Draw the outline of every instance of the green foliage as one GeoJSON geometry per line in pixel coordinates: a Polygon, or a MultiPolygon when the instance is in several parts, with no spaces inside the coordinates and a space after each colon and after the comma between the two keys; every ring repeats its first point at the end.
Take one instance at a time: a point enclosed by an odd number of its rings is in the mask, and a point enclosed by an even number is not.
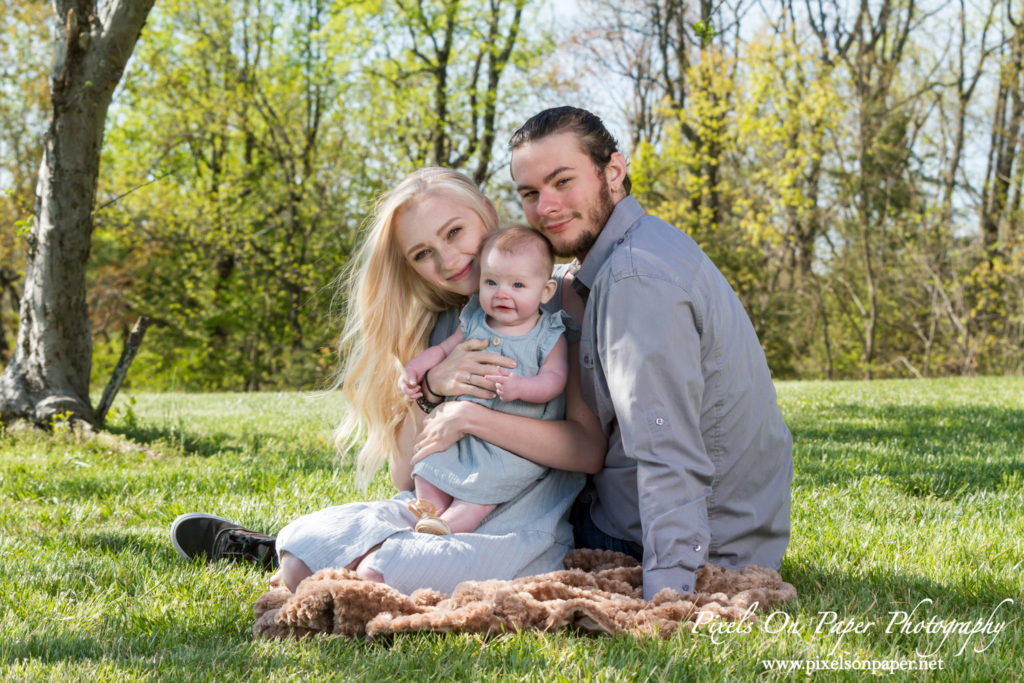
{"type": "MultiPolygon", "coordinates": [[[[343,407],[338,397],[291,394],[121,394],[109,419],[115,434],[85,440],[18,430],[0,435],[0,544],[5,570],[0,576],[0,678],[20,680],[221,680],[271,678],[370,680],[750,680],[764,674],[763,659],[918,659],[916,652],[936,650],[945,667],[928,680],[1013,680],[1017,675],[1024,630],[1020,575],[1024,513],[1024,386],[1019,378],[943,380],[812,383],[783,381],[778,387],[781,407],[795,438],[792,539],[780,573],[798,589],[798,601],[780,608],[772,623],[797,623],[796,632],[771,633],[759,622],[747,633],[682,632],[665,641],[591,636],[572,632],[508,634],[486,638],[459,634],[413,634],[372,642],[322,638],[305,641],[262,642],[251,637],[252,605],[266,587],[267,575],[247,566],[185,562],[173,549],[166,534],[173,518],[186,511],[210,511],[272,533],[302,513],[360,498],[350,464],[339,464],[330,435],[343,407]],[[1016,600],[996,613],[1007,629],[981,652],[977,636],[960,655],[961,635],[885,633],[891,611],[910,610],[925,599],[920,619],[986,620],[1006,597],[1016,600]],[[842,618],[883,622],[864,633],[837,634],[815,628],[828,611],[842,618]]],[[[383,473],[371,486],[370,497],[391,495],[383,473]]],[[[851,676],[820,671],[815,680],[854,680],[851,676]]]]}
{"type": "Polygon", "coordinates": [[[694,34],[697,38],[702,46],[708,46],[718,34],[718,31],[716,30],[711,22],[696,21],[693,28],[694,34]]]}
{"type": "Polygon", "coordinates": [[[900,69],[901,60],[920,59],[924,48],[912,39],[884,49],[871,41],[843,49],[861,50],[857,59],[839,59],[826,45],[809,49],[807,39],[783,17],[765,39],[755,37],[734,47],[712,40],[689,52],[690,66],[680,81],[686,84],[685,107],[663,106],[659,115],[663,132],[657,141],[641,139],[631,162],[635,193],[646,208],[693,236],[738,292],[756,328],[773,372],[778,377],[862,377],[1019,372],[1024,331],[1020,325],[1024,285],[1018,236],[1007,226],[1005,239],[989,251],[979,242],[963,239],[964,227],[952,224],[933,180],[936,159],[947,152],[931,151],[930,105],[917,94],[929,88],[920,72],[900,69]]]}
{"type": "Polygon", "coordinates": [[[26,237],[32,228],[35,186],[40,162],[46,111],[49,102],[47,68],[52,60],[46,49],[46,31],[52,12],[50,5],[40,0],[0,0],[0,71],[2,78],[0,89],[0,175],[0,274],[0,366],[5,365],[15,341],[18,305],[26,255],[26,237]]]}
{"type": "Polygon", "coordinates": [[[358,31],[332,36],[327,32],[328,10],[319,2],[294,3],[288,13],[274,3],[161,3],[139,47],[135,74],[124,91],[105,150],[105,180],[102,190],[121,199],[98,214],[92,291],[96,308],[110,308],[110,330],[101,326],[96,333],[117,341],[137,313],[148,313],[154,323],[145,343],[162,357],[155,374],[176,374],[180,385],[207,388],[309,385],[314,375],[315,350],[330,344],[324,291],[347,257],[360,216],[346,213],[345,203],[361,201],[337,187],[346,167],[367,154],[347,141],[354,138],[345,115],[347,56],[336,49],[334,41],[358,49],[358,31]]]}
{"type": "MultiPolygon", "coordinates": [[[[949,14],[921,17],[915,4],[865,8],[875,38],[830,19],[819,22],[821,37],[788,11],[730,17],[727,5],[701,6],[698,22],[686,2],[585,2],[582,28],[570,41],[549,26],[550,6],[529,0],[355,0],[169,0],[157,3],[109,112],[87,292],[94,330],[93,386],[105,383],[133,321],[143,313],[154,321],[128,383],[152,388],[235,389],[318,386],[335,366],[338,302],[331,282],[346,263],[375,196],[417,165],[442,164],[461,169],[484,185],[504,218],[517,221],[521,210],[505,175],[505,135],[536,109],[563,101],[582,102],[615,124],[605,99],[579,89],[579,70],[594,72],[603,86],[625,73],[623,113],[628,121],[634,191],[644,206],[692,235],[729,279],[748,310],[776,376],[837,378],[1022,372],[1024,362],[1024,266],[1021,239],[1023,162],[1011,114],[1023,95],[1016,51],[1023,35],[1006,16],[968,7],[964,32],[947,40],[949,14]],[[970,68],[958,77],[952,55],[960,51],[995,88],[968,90],[970,68]],[[985,154],[1008,158],[999,179],[973,177],[985,154]],[[957,166],[951,156],[961,107],[966,107],[967,147],[957,166]],[[973,239],[981,201],[985,239],[973,239]]],[[[0,364],[13,348],[48,100],[52,7],[45,2],[0,0],[0,121],[0,364]]]]}
{"type": "Polygon", "coordinates": [[[1017,237],[986,257],[977,257],[973,263],[960,264],[963,292],[957,292],[973,305],[963,313],[965,323],[958,339],[968,350],[967,362],[982,373],[1021,373],[1024,369],[1024,238],[1017,237]]]}
{"type": "Polygon", "coordinates": [[[423,165],[439,165],[461,170],[481,184],[489,180],[496,166],[493,158],[501,149],[505,133],[526,114],[519,106],[532,84],[531,72],[550,49],[549,39],[530,26],[539,3],[522,0],[473,1],[433,0],[413,4],[388,0],[349,3],[332,18],[332,26],[359,26],[365,35],[373,37],[373,47],[361,58],[361,130],[370,140],[367,147],[377,150],[377,163],[396,164],[401,173],[423,165]]]}
{"type": "Polygon", "coordinates": [[[158,4],[139,44],[130,75],[112,113],[105,148],[90,285],[97,353],[93,379],[103,382],[136,315],[150,315],[152,324],[130,380],[158,388],[241,389],[317,386],[335,365],[332,353],[340,326],[335,314],[333,281],[346,263],[374,198],[403,174],[428,162],[460,167],[484,180],[491,174],[491,136],[516,102],[505,84],[521,78],[543,43],[518,36],[526,2],[330,3],[319,0],[238,1],[172,0],[158,4]],[[446,32],[452,33],[448,51],[436,47],[446,32]]]}

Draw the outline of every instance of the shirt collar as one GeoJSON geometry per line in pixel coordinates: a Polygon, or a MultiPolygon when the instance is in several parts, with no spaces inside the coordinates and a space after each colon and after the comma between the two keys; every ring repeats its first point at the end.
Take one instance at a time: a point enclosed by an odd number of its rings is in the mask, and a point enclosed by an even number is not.
{"type": "Polygon", "coordinates": [[[635,198],[630,194],[617,203],[612,213],[597,239],[580,265],[577,259],[573,264],[577,269],[574,277],[589,289],[592,285],[598,272],[616,246],[620,244],[631,226],[644,215],[644,211],[635,198]]]}

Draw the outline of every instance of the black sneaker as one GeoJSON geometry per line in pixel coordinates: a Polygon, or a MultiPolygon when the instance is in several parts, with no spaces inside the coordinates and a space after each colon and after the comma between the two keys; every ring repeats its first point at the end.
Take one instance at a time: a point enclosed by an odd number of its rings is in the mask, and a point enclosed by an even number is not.
{"type": "Polygon", "coordinates": [[[224,559],[256,563],[268,570],[274,568],[276,551],[274,537],[247,529],[221,517],[204,513],[187,513],[175,518],[170,530],[171,541],[176,550],[184,557],[190,560],[201,555],[210,561],[224,559]]]}

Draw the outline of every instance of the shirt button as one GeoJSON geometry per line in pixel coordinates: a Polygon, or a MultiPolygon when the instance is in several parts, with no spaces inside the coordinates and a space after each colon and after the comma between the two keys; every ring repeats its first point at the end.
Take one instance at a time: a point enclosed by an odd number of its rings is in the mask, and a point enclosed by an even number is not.
{"type": "Polygon", "coordinates": [[[493,338],[492,343],[494,346],[498,346],[502,343],[500,337],[495,337],[493,338]]]}
{"type": "Polygon", "coordinates": [[[621,245],[624,241],[624,238],[619,238],[616,243],[617,245],[621,245]]]}
{"type": "Polygon", "coordinates": [[[655,421],[658,426],[660,426],[664,424],[664,419],[659,417],[655,421]]]}

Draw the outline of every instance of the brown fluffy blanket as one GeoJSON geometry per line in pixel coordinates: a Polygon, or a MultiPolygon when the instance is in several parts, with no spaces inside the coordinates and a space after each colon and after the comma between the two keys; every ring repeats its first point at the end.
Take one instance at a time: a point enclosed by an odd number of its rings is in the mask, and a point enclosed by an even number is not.
{"type": "Polygon", "coordinates": [[[282,588],[265,593],[256,601],[254,634],[263,638],[300,637],[321,633],[348,636],[377,636],[406,631],[466,632],[496,634],[532,629],[551,631],[572,627],[594,632],[668,636],[681,626],[690,629],[715,619],[736,620],[755,618],[754,612],[796,598],[796,588],[782,580],[777,571],[751,566],[738,571],[706,566],[698,574],[695,594],[682,595],[665,588],[650,601],[642,599],[642,571],[635,559],[620,553],[597,550],[573,550],[565,557],[566,570],[511,580],[469,581],[459,584],[450,597],[426,588],[406,595],[386,585],[366,581],[347,569],[324,569],[302,582],[294,594],[282,588]]]}

